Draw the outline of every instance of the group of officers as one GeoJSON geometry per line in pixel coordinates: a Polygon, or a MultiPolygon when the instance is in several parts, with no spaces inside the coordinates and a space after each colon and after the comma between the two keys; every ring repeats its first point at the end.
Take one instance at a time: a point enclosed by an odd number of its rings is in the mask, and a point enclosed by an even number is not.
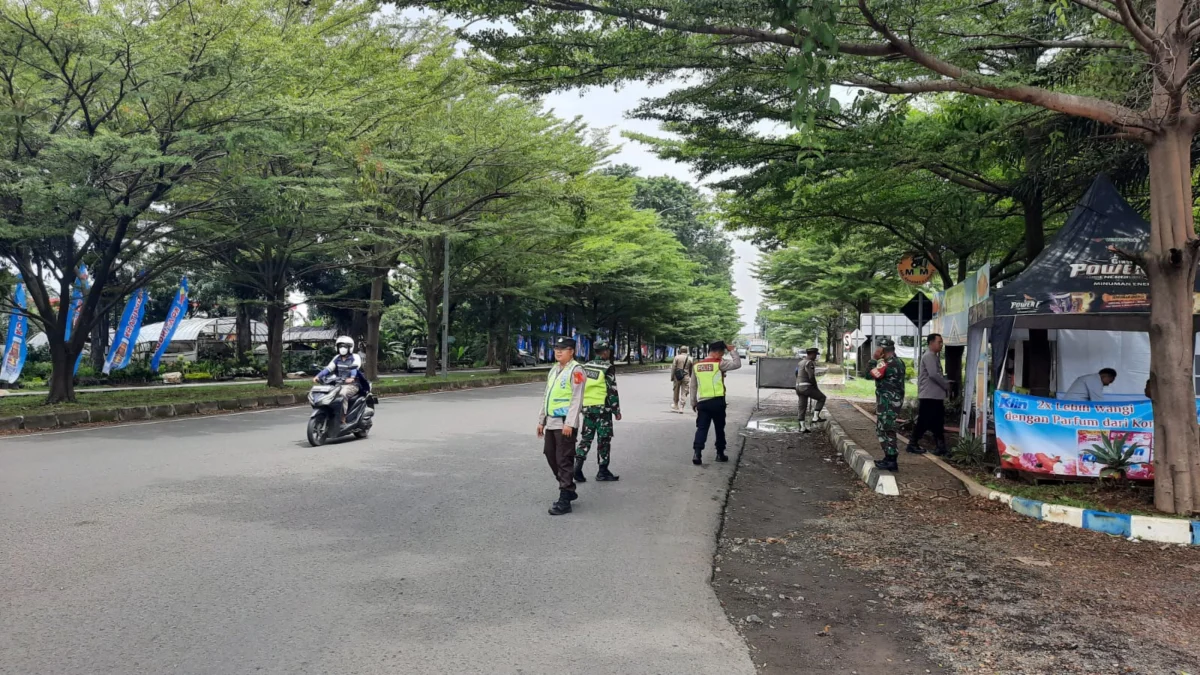
{"type": "MultiPolygon", "coordinates": [[[[537,435],[544,440],[543,452],[558,483],[559,496],[549,509],[550,515],[563,515],[572,511],[572,502],[578,499],[577,483],[587,482],[583,472],[593,440],[597,443],[599,469],[595,477],[598,482],[618,481],[620,477],[610,472],[611,444],[614,433],[614,422],[622,419],[618,390],[609,345],[601,343],[594,344],[592,360],[582,364],[576,361],[576,342],[568,337],[559,337],[553,343],[555,362],[548,373],[544,398],[538,412],[537,435]]],[[[693,445],[693,464],[701,466],[709,428],[715,428],[716,461],[726,463],[725,412],[725,373],[742,367],[737,351],[724,342],[714,342],[708,346],[708,357],[694,362],[690,369],[690,403],[697,416],[697,429],[693,445]]]]}
{"type": "MultiPolygon", "coordinates": [[[[572,502],[578,498],[577,485],[587,480],[583,472],[593,441],[597,442],[599,469],[594,479],[601,482],[620,480],[609,470],[614,423],[622,419],[619,397],[609,344],[596,343],[592,360],[581,364],[575,360],[576,342],[568,337],[558,337],[553,344],[555,361],[547,377],[544,400],[538,410],[537,436],[544,439],[544,455],[558,483],[559,496],[548,511],[553,516],[572,512],[572,502]]],[[[710,427],[715,430],[716,462],[727,462],[725,427],[726,417],[725,374],[742,366],[737,350],[721,340],[708,345],[708,357],[694,362],[687,358],[689,402],[697,417],[692,463],[700,466],[710,427]]],[[[874,464],[881,470],[898,471],[897,417],[902,407],[907,370],[890,338],[877,340],[877,348],[866,366],[876,386],[876,433],[885,457],[874,464]]],[[[923,453],[918,441],[927,432],[932,432],[936,443],[935,454],[947,454],[943,435],[944,401],[951,385],[943,373],[939,357],[943,339],[934,333],[928,341],[929,348],[918,365],[918,417],[914,437],[905,450],[912,453],[923,453]]],[[[800,429],[806,433],[820,420],[827,396],[819,389],[817,366],[819,350],[811,347],[796,368],[796,391],[799,397],[800,429]],[[816,404],[810,418],[808,410],[810,400],[816,404]]],[[[672,380],[678,380],[683,374],[675,373],[672,380]]]]}

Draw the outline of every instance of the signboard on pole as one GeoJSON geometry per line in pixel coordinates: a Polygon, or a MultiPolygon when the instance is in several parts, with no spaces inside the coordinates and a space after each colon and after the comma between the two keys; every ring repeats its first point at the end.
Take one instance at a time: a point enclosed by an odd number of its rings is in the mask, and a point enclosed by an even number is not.
{"type": "Polygon", "coordinates": [[[909,253],[901,258],[897,268],[901,279],[911,285],[921,285],[929,281],[933,274],[933,268],[925,254],[909,253]]]}

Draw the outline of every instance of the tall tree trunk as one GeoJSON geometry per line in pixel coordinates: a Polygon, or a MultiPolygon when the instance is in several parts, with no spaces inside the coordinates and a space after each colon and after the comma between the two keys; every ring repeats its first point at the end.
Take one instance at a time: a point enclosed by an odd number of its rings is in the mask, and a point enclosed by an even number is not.
{"type": "Polygon", "coordinates": [[[253,348],[252,343],[252,331],[248,300],[238,299],[236,303],[235,322],[236,340],[235,344],[236,352],[235,358],[237,363],[245,363],[253,348]]]}
{"type": "Polygon", "coordinates": [[[91,337],[91,363],[94,371],[97,375],[102,371],[105,361],[109,345],[110,316],[108,312],[104,312],[99,318],[92,330],[91,337]]]}
{"type": "Polygon", "coordinates": [[[437,374],[441,319],[440,311],[441,279],[440,273],[432,272],[426,275],[426,282],[423,291],[425,298],[425,318],[427,337],[427,356],[426,377],[432,377],[437,374]]]}
{"type": "MultiPolygon", "coordinates": [[[[379,354],[381,350],[380,339],[380,327],[383,310],[382,303],[383,293],[388,273],[387,269],[376,270],[376,276],[372,281],[370,293],[370,302],[367,314],[367,321],[365,346],[364,375],[369,381],[374,382],[378,379],[379,369],[379,354]]],[[[375,253],[380,253],[378,244],[375,253]]]]}
{"type": "Polygon", "coordinates": [[[1151,371],[1155,384],[1155,395],[1152,401],[1154,420],[1155,505],[1160,511],[1183,514],[1200,511],[1200,429],[1197,424],[1193,375],[1194,333],[1193,329],[1194,293],[1198,249],[1193,219],[1190,162],[1190,135],[1177,124],[1156,135],[1149,148],[1152,223],[1149,249],[1144,260],[1152,300],[1150,314],[1151,371]]]}
{"type": "Polygon", "coordinates": [[[281,292],[276,297],[272,298],[266,309],[267,337],[267,386],[273,388],[280,388],[284,387],[283,348],[283,333],[285,328],[286,304],[285,294],[281,292]]]}
{"type": "Polygon", "coordinates": [[[70,345],[61,340],[51,340],[49,346],[52,369],[49,384],[49,393],[45,402],[49,404],[75,401],[74,380],[74,367],[79,351],[71,351],[70,345]]]}

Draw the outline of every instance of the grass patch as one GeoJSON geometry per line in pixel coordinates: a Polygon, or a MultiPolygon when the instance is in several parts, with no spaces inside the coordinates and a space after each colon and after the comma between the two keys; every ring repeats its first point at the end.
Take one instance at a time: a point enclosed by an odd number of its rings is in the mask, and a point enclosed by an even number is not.
{"type": "MultiPolygon", "coordinates": [[[[875,384],[873,380],[861,378],[856,378],[852,379],[848,379],[838,394],[850,398],[871,399],[875,399],[875,384]]],[[[905,398],[915,400],[917,396],[917,388],[915,383],[911,382],[907,382],[905,386],[905,398]]]]}
{"type": "MultiPolygon", "coordinates": [[[[283,388],[269,388],[264,384],[235,384],[191,387],[181,386],[166,388],[97,391],[91,389],[77,391],[77,402],[46,405],[42,396],[12,396],[0,398],[0,417],[43,414],[89,409],[99,409],[204,402],[287,394],[304,395],[312,385],[310,379],[286,380],[283,388]]],[[[493,373],[454,373],[434,377],[386,378],[375,384],[375,392],[382,394],[388,394],[427,391],[447,384],[487,379],[498,384],[529,381],[533,378],[541,379],[546,376],[542,373],[515,372],[504,375],[493,373]]]]}
{"type": "MultiPolygon", "coordinates": [[[[75,403],[45,405],[43,395],[0,397],[0,417],[45,414],[90,409],[105,409],[157,405],[206,402],[289,394],[304,396],[312,385],[311,378],[296,380],[286,380],[284,388],[269,388],[264,384],[237,384],[202,386],[183,386],[119,390],[78,389],[75,403]]],[[[456,384],[479,382],[494,385],[545,381],[546,370],[534,371],[515,371],[502,375],[498,373],[452,373],[430,377],[384,377],[373,386],[374,392],[380,395],[414,393],[451,388],[456,384]]],[[[655,363],[646,366],[622,365],[619,372],[631,373],[659,368],[655,363]]]]}

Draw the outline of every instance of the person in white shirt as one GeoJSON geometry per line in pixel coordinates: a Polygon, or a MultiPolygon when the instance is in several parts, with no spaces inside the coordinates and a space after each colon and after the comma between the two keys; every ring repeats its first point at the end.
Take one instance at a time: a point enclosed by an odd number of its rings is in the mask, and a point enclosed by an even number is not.
{"type": "Polygon", "coordinates": [[[1117,375],[1116,371],[1111,368],[1105,368],[1094,374],[1089,374],[1077,378],[1067,391],[1069,398],[1076,400],[1097,401],[1105,401],[1104,388],[1114,381],[1117,375]]]}

